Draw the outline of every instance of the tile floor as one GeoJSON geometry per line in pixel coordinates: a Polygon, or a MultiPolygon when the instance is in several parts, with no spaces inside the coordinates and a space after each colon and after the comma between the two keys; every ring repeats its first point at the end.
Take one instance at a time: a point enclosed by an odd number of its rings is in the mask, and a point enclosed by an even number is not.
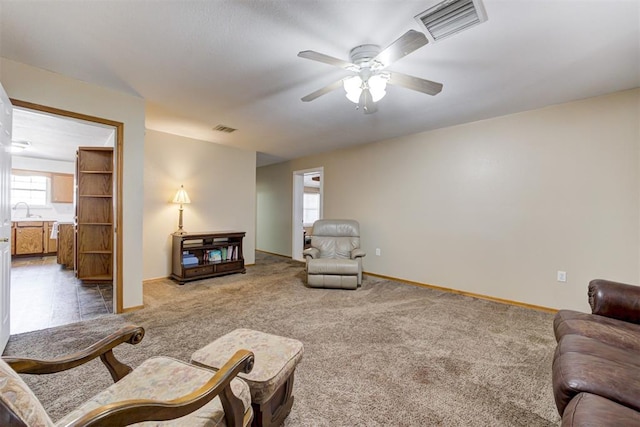
{"type": "Polygon", "coordinates": [[[11,274],[11,334],[26,332],[67,324],[103,316],[113,312],[112,284],[87,285],[76,279],[73,270],[68,270],[57,264],[55,256],[45,257],[23,258],[13,260],[11,274]]]}

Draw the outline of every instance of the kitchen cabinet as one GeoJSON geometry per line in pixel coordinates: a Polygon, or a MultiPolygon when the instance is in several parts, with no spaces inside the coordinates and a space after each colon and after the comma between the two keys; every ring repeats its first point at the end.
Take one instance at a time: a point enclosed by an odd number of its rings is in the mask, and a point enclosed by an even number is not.
{"type": "Polygon", "coordinates": [[[12,255],[35,255],[54,254],[57,250],[57,240],[50,238],[53,225],[53,221],[17,221],[12,223],[12,255]]]}
{"type": "Polygon", "coordinates": [[[70,174],[52,174],[51,183],[52,181],[52,194],[51,198],[53,203],[73,203],[74,181],[74,175],[70,174]]]}
{"type": "Polygon", "coordinates": [[[15,231],[16,229],[15,224],[16,223],[12,222],[11,231],[11,239],[10,243],[11,245],[11,254],[12,256],[15,255],[15,237],[16,233],[15,231]]]}
{"type": "Polygon", "coordinates": [[[57,263],[62,265],[68,269],[74,269],[74,225],[70,223],[58,223],[57,245],[58,249],[57,254],[57,263]]]}
{"type": "Polygon", "coordinates": [[[42,254],[44,250],[43,241],[43,229],[44,223],[41,221],[23,221],[15,223],[15,255],[42,254]]]}
{"type": "Polygon", "coordinates": [[[43,253],[56,253],[58,244],[57,238],[52,238],[53,222],[46,222],[43,228],[43,248],[44,246],[43,253]]]}

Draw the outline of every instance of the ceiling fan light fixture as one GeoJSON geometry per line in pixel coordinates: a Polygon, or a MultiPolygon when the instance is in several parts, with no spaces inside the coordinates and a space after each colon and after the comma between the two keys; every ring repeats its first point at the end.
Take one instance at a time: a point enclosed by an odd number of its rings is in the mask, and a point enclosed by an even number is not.
{"type": "Polygon", "coordinates": [[[343,80],[343,84],[346,94],[347,99],[356,104],[360,103],[361,94],[364,89],[368,89],[371,95],[371,99],[373,102],[377,102],[383,98],[386,94],[387,78],[383,75],[377,74],[368,78],[366,82],[358,75],[349,77],[343,80]]]}
{"type": "Polygon", "coordinates": [[[297,56],[331,65],[352,73],[352,75],[338,80],[301,98],[302,102],[309,102],[342,86],[345,90],[347,99],[359,106],[355,109],[361,109],[367,114],[371,114],[377,111],[377,104],[386,94],[386,84],[403,87],[430,95],[436,95],[442,90],[443,84],[428,80],[391,71],[387,71],[387,67],[428,43],[427,37],[419,31],[409,30],[382,51],[378,45],[365,44],[354,47],[350,52],[350,62],[310,50],[299,52],[297,56]]]}
{"type": "Polygon", "coordinates": [[[356,104],[358,104],[361,96],[363,82],[359,75],[354,76],[348,77],[343,80],[343,86],[345,90],[347,99],[356,104]]]}
{"type": "Polygon", "coordinates": [[[378,74],[370,77],[367,82],[368,87],[372,97],[372,102],[377,102],[383,98],[386,94],[386,90],[387,80],[384,75],[378,74]]]}

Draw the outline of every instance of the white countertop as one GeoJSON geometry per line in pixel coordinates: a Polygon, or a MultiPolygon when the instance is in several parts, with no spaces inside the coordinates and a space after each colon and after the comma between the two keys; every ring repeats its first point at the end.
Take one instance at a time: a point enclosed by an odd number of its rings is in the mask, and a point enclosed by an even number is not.
{"type": "Polygon", "coordinates": [[[73,224],[73,220],[65,218],[66,219],[60,219],[48,217],[41,217],[43,218],[36,217],[32,217],[26,218],[12,218],[12,222],[48,222],[69,223],[73,224]]]}

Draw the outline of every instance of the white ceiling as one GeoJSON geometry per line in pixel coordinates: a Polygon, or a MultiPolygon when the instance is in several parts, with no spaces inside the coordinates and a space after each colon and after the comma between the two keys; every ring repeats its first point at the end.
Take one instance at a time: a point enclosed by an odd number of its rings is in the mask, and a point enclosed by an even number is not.
{"type": "Polygon", "coordinates": [[[536,108],[640,86],[640,0],[484,0],[488,21],[457,35],[423,47],[392,65],[389,69],[443,83],[444,91],[433,97],[399,87],[390,87],[376,114],[364,115],[337,90],[306,104],[300,98],[346,75],[341,69],[296,57],[300,50],[313,50],[347,60],[350,48],[365,42],[386,46],[409,29],[422,30],[413,17],[435,3],[431,0],[416,1],[276,0],[247,1],[227,0],[196,1],[0,1],[0,56],[142,97],[147,101],[147,128],[258,151],[262,164],[536,108]],[[219,123],[239,130],[229,135],[211,130],[219,123]]]}
{"type": "Polygon", "coordinates": [[[320,174],[318,173],[306,173],[303,175],[304,187],[310,187],[319,188],[320,186],[320,174]],[[318,180],[314,180],[315,177],[318,180]]]}
{"type": "Polygon", "coordinates": [[[23,151],[13,154],[15,156],[54,160],[71,162],[75,162],[77,146],[113,146],[115,139],[115,131],[114,127],[49,114],[22,108],[13,108],[12,141],[26,141],[30,143],[29,147],[23,151]]]}

